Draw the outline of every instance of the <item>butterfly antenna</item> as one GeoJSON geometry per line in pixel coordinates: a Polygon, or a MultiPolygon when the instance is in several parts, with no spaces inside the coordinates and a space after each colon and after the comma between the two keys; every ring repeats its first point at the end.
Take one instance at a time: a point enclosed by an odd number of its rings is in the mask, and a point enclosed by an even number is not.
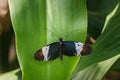
{"type": "Polygon", "coordinates": [[[63,47],[63,38],[59,38],[59,51],[60,49],[59,54],[61,61],[62,59],[63,47]]]}
{"type": "Polygon", "coordinates": [[[59,37],[61,36],[59,36],[51,30],[46,28],[45,27],[46,30],[52,33],[52,35],[59,37]]]}

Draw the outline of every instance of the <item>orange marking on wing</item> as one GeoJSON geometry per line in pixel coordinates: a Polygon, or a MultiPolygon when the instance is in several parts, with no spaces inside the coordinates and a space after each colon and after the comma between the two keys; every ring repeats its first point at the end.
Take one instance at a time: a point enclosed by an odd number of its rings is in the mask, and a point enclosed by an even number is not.
{"type": "Polygon", "coordinates": [[[92,51],[92,49],[89,45],[85,44],[84,43],[83,48],[81,54],[83,55],[87,55],[91,53],[92,51]]]}
{"type": "Polygon", "coordinates": [[[40,57],[44,56],[43,55],[42,49],[41,48],[37,55],[40,57]]]}

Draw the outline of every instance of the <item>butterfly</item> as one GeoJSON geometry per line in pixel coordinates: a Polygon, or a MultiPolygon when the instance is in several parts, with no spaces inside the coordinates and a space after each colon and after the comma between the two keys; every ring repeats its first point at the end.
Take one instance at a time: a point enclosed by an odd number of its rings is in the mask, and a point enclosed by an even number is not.
{"type": "Polygon", "coordinates": [[[87,44],[79,42],[73,41],[63,41],[63,39],[61,38],[59,38],[59,42],[55,42],[45,46],[40,49],[35,53],[34,57],[36,60],[43,61],[48,61],[53,60],[59,57],[60,57],[61,61],[62,59],[62,55],[69,56],[82,56],[90,54],[93,50],[92,47],[87,44]]]}

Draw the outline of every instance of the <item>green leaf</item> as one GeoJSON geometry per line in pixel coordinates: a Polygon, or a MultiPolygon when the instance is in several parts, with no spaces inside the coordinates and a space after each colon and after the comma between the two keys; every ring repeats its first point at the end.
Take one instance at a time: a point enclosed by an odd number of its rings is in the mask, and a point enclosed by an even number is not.
{"type": "Polygon", "coordinates": [[[120,58],[119,58],[112,67],[111,71],[112,70],[118,72],[120,72],[120,58]]]}
{"type": "Polygon", "coordinates": [[[104,76],[115,62],[120,58],[120,55],[118,55],[114,57],[109,59],[96,64],[94,64],[91,66],[83,70],[78,73],[77,73],[76,77],[75,77],[71,80],[102,80],[104,76]]]}
{"type": "Polygon", "coordinates": [[[74,72],[73,80],[102,80],[105,75],[108,71],[120,58],[120,48],[119,44],[120,45],[119,41],[120,37],[119,32],[120,28],[119,27],[120,25],[118,24],[119,22],[120,17],[119,15],[120,5],[117,5],[116,7],[111,14],[109,14],[106,20],[105,26],[104,27],[103,32],[102,34],[93,46],[94,48],[94,52],[89,56],[88,56],[81,58],[81,60],[78,64],[76,70],[77,71],[74,72]],[[91,66],[87,68],[86,67],[86,66],[91,66]],[[78,74],[75,75],[75,72],[78,74]],[[116,55],[118,56],[115,56],[116,55]],[[100,62],[101,61],[103,62],[100,62]]]}
{"type": "Polygon", "coordinates": [[[87,0],[88,8],[88,10],[99,14],[108,15],[116,6],[120,1],[120,0],[99,0],[101,1],[95,0],[90,0],[92,1],[88,0],[87,0]],[[109,2],[109,3],[108,4],[108,2],[109,2]]]}
{"type": "Polygon", "coordinates": [[[61,37],[63,37],[64,40],[73,41],[79,41],[84,42],[86,37],[87,27],[87,22],[86,5],[86,1],[84,0],[37,0],[13,0],[9,0],[10,12],[13,25],[15,33],[16,39],[17,54],[22,72],[23,80],[66,80],[72,72],[76,65],[79,59],[79,57],[69,57],[63,56],[63,60],[60,60],[59,58],[53,61],[43,62],[34,60],[34,55],[37,50],[50,43],[57,41],[61,37]]]}
{"type": "Polygon", "coordinates": [[[97,40],[95,44],[93,46],[93,50],[94,50],[92,54],[88,56],[82,57],[81,60],[80,59],[78,66],[77,64],[76,72],[86,68],[86,66],[90,66],[91,65],[99,62],[102,61],[106,60],[115,56],[116,55],[120,54],[120,23],[119,25],[120,18],[120,14],[119,16],[120,12],[120,5],[118,5],[114,10],[112,13],[112,16],[111,13],[108,17],[111,17],[108,19],[107,17],[105,27],[105,28],[103,32],[97,40]]]}
{"type": "Polygon", "coordinates": [[[106,17],[115,7],[119,2],[120,0],[87,0],[88,15],[88,31],[89,35],[96,39],[99,37],[103,28],[103,26],[105,22],[106,17]]]}
{"type": "Polygon", "coordinates": [[[16,69],[16,70],[5,73],[1,75],[0,76],[0,80],[22,80],[21,75],[20,69],[16,69]]]}

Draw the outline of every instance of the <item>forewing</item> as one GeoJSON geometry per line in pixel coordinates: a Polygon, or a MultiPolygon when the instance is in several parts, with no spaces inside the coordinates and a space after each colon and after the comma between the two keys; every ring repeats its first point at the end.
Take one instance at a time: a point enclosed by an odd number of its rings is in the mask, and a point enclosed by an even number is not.
{"type": "Polygon", "coordinates": [[[53,60],[59,57],[59,43],[57,42],[50,44],[49,53],[48,54],[48,58],[49,60],[53,60]]]}
{"type": "Polygon", "coordinates": [[[76,55],[76,51],[74,42],[72,41],[64,41],[63,48],[63,54],[67,56],[75,56],[76,55]]]}

